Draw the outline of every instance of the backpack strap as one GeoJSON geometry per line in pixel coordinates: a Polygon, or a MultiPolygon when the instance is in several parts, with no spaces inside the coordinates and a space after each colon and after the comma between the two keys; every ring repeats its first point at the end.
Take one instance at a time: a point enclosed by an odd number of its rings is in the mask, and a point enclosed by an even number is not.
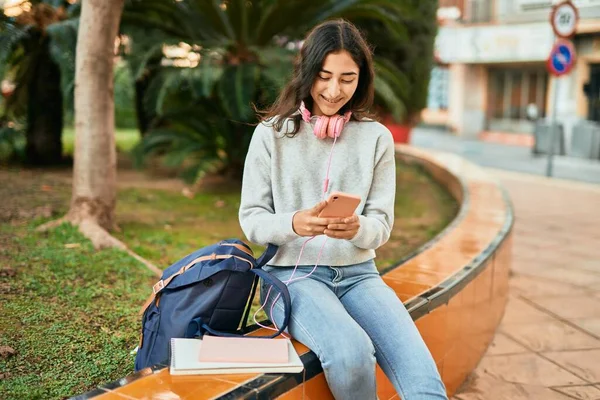
{"type": "Polygon", "coordinates": [[[279,328],[278,332],[270,337],[275,337],[279,335],[286,329],[289,324],[290,319],[292,310],[291,297],[288,290],[287,286],[276,277],[261,269],[253,269],[252,272],[264,280],[266,283],[271,285],[280,293],[284,303],[284,320],[282,324],[279,328]]]}
{"type": "MultiPolygon", "coordinates": [[[[250,270],[267,283],[270,284],[280,293],[284,303],[284,320],[276,333],[266,336],[251,336],[254,338],[274,338],[281,334],[288,326],[291,315],[291,298],[287,286],[277,278],[265,271],[259,268],[250,270]]],[[[220,331],[211,328],[200,318],[195,318],[190,322],[186,331],[185,337],[191,338],[204,333],[204,331],[211,333],[212,335],[228,337],[239,337],[244,335],[240,334],[220,331]]]]}
{"type": "Polygon", "coordinates": [[[277,252],[278,248],[278,246],[273,244],[268,244],[267,248],[265,250],[261,256],[256,260],[256,268],[261,268],[265,265],[274,257],[277,252]]]}

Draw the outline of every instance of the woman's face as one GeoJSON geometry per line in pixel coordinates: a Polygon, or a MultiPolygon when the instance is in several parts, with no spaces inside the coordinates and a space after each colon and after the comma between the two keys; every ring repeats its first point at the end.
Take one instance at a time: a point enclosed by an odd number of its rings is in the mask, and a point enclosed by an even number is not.
{"type": "Polygon", "coordinates": [[[347,51],[343,50],[338,52],[328,54],[324,61],[323,66],[312,85],[311,94],[313,101],[313,108],[311,111],[313,115],[325,115],[330,116],[336,113],[351,99],[357,88],[359,75],[359,68],[347,51]]]}

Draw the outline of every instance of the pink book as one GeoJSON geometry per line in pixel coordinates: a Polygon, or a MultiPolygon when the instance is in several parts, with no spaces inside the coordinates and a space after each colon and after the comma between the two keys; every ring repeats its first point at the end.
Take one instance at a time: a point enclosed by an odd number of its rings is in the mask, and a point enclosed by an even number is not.
{"type": "Polygon", "coordinates": [[[246,363],[289,363],[288,340],[280,339],[262,339],[247,337],[238,338],[220,337],[204,335],[199,356],[199,361],[204,362],[223,362],[246,363]]]}

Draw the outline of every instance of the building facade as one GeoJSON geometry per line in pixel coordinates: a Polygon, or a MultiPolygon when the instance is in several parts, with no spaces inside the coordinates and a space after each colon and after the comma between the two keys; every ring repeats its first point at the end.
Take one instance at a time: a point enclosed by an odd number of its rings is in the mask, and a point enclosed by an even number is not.
{"type": "Polygon", "coordinates": [[[559,82],[547,72],[546,63],[555,38],[549,19],[552,6],[557,1],[543,0],[440,0],[438,15],[440,26],[435,45],[436,64],[432,71],[427,109],[423,113],[424,123],[447,126],[452,132],[470,138],[482,137],[489,133],[504,133],[532,135],[536,119],[548,117],[552,114],[552,97],[554,88],[558,86],[557,119],[566,123],[582,119],[600,121],[600,0],[577,0],[572,2],[577,6],[580,18],[574,39],[577,57],[576,65],[569,75],[559,78],[559,82]]]}

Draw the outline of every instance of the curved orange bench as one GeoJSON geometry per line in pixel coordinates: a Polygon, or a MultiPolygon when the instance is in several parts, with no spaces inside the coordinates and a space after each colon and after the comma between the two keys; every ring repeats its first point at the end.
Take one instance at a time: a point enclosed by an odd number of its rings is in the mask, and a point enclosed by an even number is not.
{"type": "MultiPolygon", "coordinates": [[[[383,278],[405,304],[432,354],[450,396],[474,369],[485,352],[503,315],[508,293],[508,281],[511,259],[511,230],[513,223],[513,214],[510,201],[500,185],[480,168],[452,154],[425,152],[412,147],[398,145],[398,157],[409,163],[417,163],[425,167],[460,203],[460,210],[454,221],[432,240],[394,266],[382,272],[383,278]]],[[[298,342],[293,342],[305,365],[305,371],[299,374],[265,374],[186,376],[170,376],[166,365],[157,365],[100,387],[76,398],[121,399],[140,399],[145,398],[178,399],[333,399],[327,386],[318,358],[307,348],[298,342]]],[[[392,385],[378,367],[377,373],[378,395],[380,399],[399,399],[392,385]]],[[[261,329],[250,334],[264,334],[261,329]]]]}

